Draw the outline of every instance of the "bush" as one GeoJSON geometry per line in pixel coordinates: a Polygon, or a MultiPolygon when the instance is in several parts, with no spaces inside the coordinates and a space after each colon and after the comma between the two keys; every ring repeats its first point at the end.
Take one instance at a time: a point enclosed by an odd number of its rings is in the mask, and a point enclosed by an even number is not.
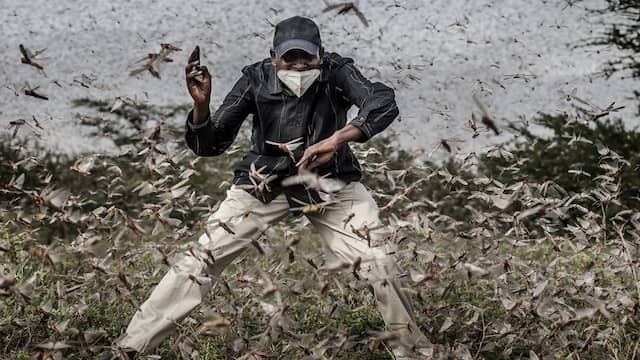
{"type": "MultiPolygon", "coordinates": [[[[589,122],[569,121],[567,114],[555,116],[543,114],[533,122],[543,128],[535,133],[528,127],[512,127],[518,138],[506,149],[512,154],[508,159],[484,155],[481,163],[482,167],[481,172],[502,182],[507,183],[523,179],[539,182],[551,180],[572,194],[582,193],[599,187],[600,177],[608,175],[610,169],[601,163],[603,157],[615,153],[625,160],[620,169],[620,195],[617,199],[625,209],[640,209],[640,178],[637,174],[640,169],[640,133],[635,129],[626,129],[621,119],[589,122]],[[513,171],[515,165],[518,171],[513,171]]],[[[593,209],[593,202],[589,208],[593,209]]]]}

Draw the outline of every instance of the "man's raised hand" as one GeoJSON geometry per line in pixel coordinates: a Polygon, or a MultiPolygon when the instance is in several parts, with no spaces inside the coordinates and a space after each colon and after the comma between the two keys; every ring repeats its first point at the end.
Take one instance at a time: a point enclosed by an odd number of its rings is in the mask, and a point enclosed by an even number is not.
{"type": "Polygon", "coordinates": [[[209,105],[211,92],[211,77],[206,66],[200,66],[200,50],[199,46],[196,46],[190,55],[185,69],[187,86],[190,94],[193,99],[196,108],[207,109],[209,105]]]}

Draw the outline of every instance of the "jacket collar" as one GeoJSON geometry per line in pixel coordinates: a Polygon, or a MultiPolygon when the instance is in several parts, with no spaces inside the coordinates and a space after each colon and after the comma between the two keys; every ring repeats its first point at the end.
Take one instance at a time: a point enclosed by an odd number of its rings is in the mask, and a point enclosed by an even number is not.
{"type": "MultiPolygon", "coordinates": [[[[268,86],[270,90],[270,94],[275,95],[283,92],[290,93],[288,89],[284,89],[281,82],[278,78],[276,72],[275,66],[269,61],[268,64],[270,75],[269,74],[268,86]]],[[[327,64],[324,60],[321,66],[321,71],[317,81],[322,82],[328,82],[329,73],[327,64]]]]}

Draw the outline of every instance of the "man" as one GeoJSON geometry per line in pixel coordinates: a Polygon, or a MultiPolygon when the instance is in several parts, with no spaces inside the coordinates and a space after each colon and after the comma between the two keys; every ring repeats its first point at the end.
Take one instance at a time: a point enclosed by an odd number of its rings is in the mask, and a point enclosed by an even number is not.
{"type": "Polygon", "coordinates": [[[199,47],[195,48],[185,69],[188,89],[195,105],[188,115],[185,126],[187,146],[198,156],[215,156],[221,154],[232,144],[244,119],[249,115],[253,115],[252,148],[236,166],[232,185],[218,209],[209,218],[208,229],[167,273],[133,317],[125,333],[115,343],[123,349],[145,353],[155,348],[175,330],[175,326],[200,304],[211,288],[214,281],[229,263],[241,253],[270,226],[292,212],[305,215],[321,235],[332,258],[358,268],[359,274],[371,284],[388,331],[397,333],[388,343],[397,358],[424,358],[415,350],[429,348],[429,343],[416,325],[408,298],[397,282],[398,266],[389,254],[391,250],[384,240],[388,234],[381,224],[376,203],[359,180],[361,173],[358,161],[348,146],[349,141],[364,142],[387,127],[399,114],[392,89],[378,82],[372,83],[359,72],[351,60],[332,53],[324,53],[318,28],[312,20],[296,16],[276,24],[271,57],[243,68],[242,75],[216,111],[210,115],[211,78],[207,68],[199,64],[199,47]],[[359,108],[359,114],[347,124],[347,111],[353,104],[359,108]],[[328,187],[319,175],[334,179],[328,187]]]}

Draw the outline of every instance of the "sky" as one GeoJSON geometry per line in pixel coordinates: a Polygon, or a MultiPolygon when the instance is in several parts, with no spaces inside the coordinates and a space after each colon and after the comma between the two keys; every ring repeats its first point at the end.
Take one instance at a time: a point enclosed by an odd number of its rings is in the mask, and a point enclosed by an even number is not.
{"type": "MultiPolygon", "coordinates": [[[[480,1],[448,0],[362,1],[356,2],[368,21],[368,28],[353,13],[337,14],[337,10],[325,12],[321,1],[151,1],[87,1],[0,0],[0,53],[0,122],[2,131],[13,131],[4,125],[16,119],[36,117],[43,125],[42,138],[53,151],[71,153],[107,151],[116,147],[109,138],[89,138],[90,129],[79,124],[78,114],[90,113],[88,109],[73,107],[70,100],[82,97],[111,101],[117,96],[126,96],[148,104],[177,105],[192,103],[184,78],[184,64],[195,45],[201,46],[201,64],[207,65],[213,77],[212,110],[219,104],[240,74],[242,67],[267,57],[272,40],[274,23],[293,15],[309,16],[319,25],[325,49],[352,58],[365,76],[394,87],[401,115],[387,131],[398,134],[398,146],[431,152],[444,137],[463,150],[480,148],[507,140],[510,135],[504,132],[499,136],[484,131],[474,139],[467,125],[472,113],[481,114],[472,96],[477,96],[502,129],[510,122],[528,122],[540,112],[556,114],[572,110],[564,94],[573,93],[596,106],[605,107],[612,102],[627,106],[618,114],[629,119],[637,107],[631,95],[638,82],[619,74],[606,80],[601,73],[606,60],[621,55],[616,48],[584,46],[590,40],[602,35],[611,20],[584,10],[604,7],[603,1],[584,1],[574,4],[563,1],[480,1]],[[135,63],[147,54],[160,51],[160,42],[170,43],[182,49],[171,56],[173,61],[160,65],[160,80],[146,72],[131,77],[128,73],[143,63],[135,63]],[[34,51],[46,48],[37,58],[44,67],[44,74],[33,67],[20,63],[19,43],[34,51]],[[45,101],[21,94],[25,81],[50,98],[45,101]]],[[[168,120],[180,124],[184,123],[185,113],[168,120]]],[[[32,132],[20,130],[22,136],[34,136],[32,132]]]]}

